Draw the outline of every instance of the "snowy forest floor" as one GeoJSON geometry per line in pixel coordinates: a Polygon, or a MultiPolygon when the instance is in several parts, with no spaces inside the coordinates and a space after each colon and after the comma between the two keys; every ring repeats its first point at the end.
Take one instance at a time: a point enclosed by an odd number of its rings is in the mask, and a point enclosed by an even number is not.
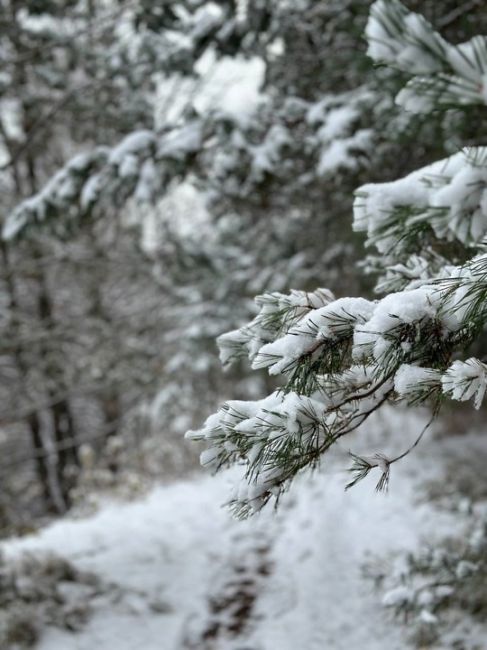
{"type": "MultiPolygon", "coordinates": [[[[434,485],[446,485],[445,473],[455,457],[465,455],[468,448],[478,457],[479,444],[486,451],[483,437],[475,434],[441,437],[431,435],[418,451],[393,468],[389,494],[375,494],[373,475],[347,493],[343,488],[348,477],[342,470],[348,463],[344,449],[311,476],[303,476],[286,496],[277,512],[271,508],[246,521],[235,521],[222,506],[232,471],[213,477],[204,476],[156,488],[143,499],[126,504],[106,503],[97,514],[85,519],[64,519],[27,538],[8,540],[1,545],[7,563],[14,563],[27,552],[36,559],[51,552],[69,561],[86,579],[59,584],[60,601],[82,610],[76,624],[60,626],[43,622],[36,650],[289,650],[398,650],[408,648],[408,626],[381,606],[382,593],[364,573],[364,565],[378,563],[385,566],[426,540],[431,543],[462,530],[462,508],[431,497],[434,485]]],[[[354,451],[391,451],[408,446],[425,422],[421,414],[388,413],[350,443],[354,451]]],[[[487,625],[476,633],[476,639],[487,639],[487,625]]],[[[457,647],[450,639],[448,646],[432,645],[435,649],[457,647]]]]}

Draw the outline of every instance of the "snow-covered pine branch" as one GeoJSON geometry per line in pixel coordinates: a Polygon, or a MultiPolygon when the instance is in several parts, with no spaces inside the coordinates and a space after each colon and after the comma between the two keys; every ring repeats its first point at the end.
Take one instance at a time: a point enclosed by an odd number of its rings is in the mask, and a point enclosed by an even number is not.
{"type": "Polygon", "coordinates": [[[487,36],[476,36],[467,42],[457,45],[450,44],[420,15],[409,11],[399,0],[379,0],[371,6],[370,16],[366,29],[366,36],[369,43],[368,53],[375,61],[393,66],[410,75],[415,75],[400,92],[396,99],[398,104],[411,111],[418,112],[428,112],[436,109],[476,104],[485,105],[487,101],[487,36]]]}
{"type": "Polygon", "coordinates": [[[207,191],[210,202],[222,197],[249,197],[271,177],[283,183],[295,169],[294,159],[301,159],[306,152],[306,170],[302,177],[303,185],[314,178],[328,178],[339,171],[352,172],[365,165],[374,141],[374,131],[362,127],[364,119],[377,97],[364,87],[351,92],[323,98],[313,103],[287,97],[282,105],[274,105],[267,96],[244,121],[237,115],[229,116],[213,108],[198,114],[192,108],[180,122],[159,132],[152,130],[133,131],[114,147],[99,146],[90,152],[77,155],[55,174],[39,193],[25,200],[8,215],[3,226],[3,239],[10,240],[27,233],[32,226],[50,227],[57,235],[65,235],[76,228],[77,221],[90,215],[95,217],[121,208],[127,201],[154,204],[165,194],[172,180],[195,176],[207,191]]]}
{"type": "MultiPolygon", "coordinates": [[[[487,255],[483,253],[487,224],[487,155],[482,146],[465,150],[391,183],[364,186],[358,190],[354,208],[356,229],[368,233],[368,240],[382,255],[373,262],[384,275],[380,285],[402,289],[372,302],[359,297],[334,300],[331,293],[321,289],[314,293],[270,294],[256,298],[260,311],[251,323],[218,339],[224,365],[247,355],[254,369],[267,368],[270,374],[282,376],[282,388],[265,398],[254,402],[229,401],[198,430],[187,433],[189,438],[206,441],[209,446],[202,456],[203,465],[217,469],[231,462],[242,463],[243,477],[230,502],[237,513],[245,515],[262,507],[273,495],[278,497],[301,468],[312,467],[339,439],[353,431],[386,402],[402,401],[410,405],[433,400],[435,413],[445,398],[462,401],[473,398],[477,409],[483,400],[487,384],[485,363],[475,358],[461,360],[464,350],[481,336],[487,323],[487,255]]],[[[473,78],[472,68],[482,69],[480,38],[458,47],[448,45],[420,16],[410,13],[397,0],[378,0],[372,7],[367,32],[372,56],[406,70],[431,75],[434,80],[449,69],[464,80],[473,78]],[[411,55],[420,57],[411,69],[411,55]]],[[[351,486],[377,467],[382,473],[378,488],[386,488],[391,465],[413,450],[424,431],[411,448],[391,460],[379,453],[368,459],[355,456],[351,486]]],[[[462,95],[451,94],[451,103],[460,106],[478,103],[484,96],[467,92],[462,95]]],[[[440,98],[434,108],[444,108],[445,102],[440,98]]]]}
{"type": "Polygon", "coordinates": [[[8,215],[3,227],[3,239],[11,240],[25,233],[34,225],[50,226],[57,234],[64,235],[76,226],[76,221],[93,212],[99,215],[102,210],[109,212],[121,206],[130,198],[143,202],[154,202],[173,177],[186,167],[188,158],[195,154],[201,148],[203,125],[201,120],[195,119],[182,126],[158,135],[152,131],[146,130],[131,133],[115,147],[98,147],[91,153],[77,155],[49,181],[40,193],[24,201],[8,215]]]}
{"type": "Polygon", "coordinates": [[[373,270],[385,275],[379,279],[379,287],[382,291],[407,287],[450,272],[447,264],[461,261],[455,246],[464,254],[467,249],[482,249],[487,230],[487,149],[483,147],[471,147],[448,158],[434,163],[412,173],[402,179],[387,183],[364,185],[355,192],[353,230],[367,233],[367,245],[375,247],[382,255],[386,254],[388,258],[379,257],[373,270]],[[447,243],[451,244],[451,250],[446,260],[445,253],[447,243]]]}
{"type": "Polygon", "coordinates": [[[481,243],[487,232],[487,147],[476,147],[466,149],[446,159],[438,161],[412,173],[402,179],[388,183],[364,185],[356,193],[354,208],[354,230],[367,232],[367,244],[375,246],[381,254],[391,251],[399,260],[401,253],[419,253],[433,246],[436,240],[457,241],[467,248],[481,243]]]}
{"type": "MultiPolygon", "coordinates": [[[[367,417],[386,401],[404,400],[409,403],[419,403],[441,395],[463,401],[475,395],[475,406],[480,406],[485,390],[485,365],[471,358],[466,364],[451,360],[454,353],[464,347],[472,338],[471,321],[463,287],[450,292],[449,285],[432,283],[416,289],[395,293],[373,303],[357,297],[340,299],[307,309],[298,317],[295,310],[292,315],[293,324],[288,331],[284,330],[271,342],[263,344],[261,322],[265,320],[268,297],[256,299],[265,307],[250,325],[220,338],[223,359],[229,362],[228,349],[235,359],[247,353],[254,368],[267,367],[271,374],[282,374],[285,384],[281,390],[258,402],[227,402],[216,415],[210,417],[201,431],[190,432],[189,437],[209,441],[210,449],[201,457],[204,464],[218,468],[233,460],[245,460],[246,470],[243,485],[250,484],[248,493],[243,487],[233,504],[237,511],[257,509],[273,494],[278,494],[302,467],[313,465],[330,446],[364,422],[367,417]]],[[[457,268],[457,275],[465,274],[465,268],[457,268]]]]}

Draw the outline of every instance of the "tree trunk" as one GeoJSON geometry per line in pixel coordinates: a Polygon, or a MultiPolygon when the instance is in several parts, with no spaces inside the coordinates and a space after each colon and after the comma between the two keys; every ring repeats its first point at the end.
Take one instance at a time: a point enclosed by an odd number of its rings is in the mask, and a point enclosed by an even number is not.
{"type": "MultiPolygon", "coordinates": [[[[63,498],[69,508],[70,502],[70,491],[75,483],[75,472],[81,465],[78,457],[75,425],[68,398],[61,398],[57,400],[51,389],[48,397],[53,400],[51,408],[53,427],[53,436],[57,451],[57,472],[63,498]]],[[[52,303],[50,299],[46,279],[41,267],[39,277],[39,296],[38,301],[40,318],[45,325],[47,331],[54,329],[55,320],[52,303]]],[[[50,373],[57,374],[57,368],[49,368],[50,373]]]]}
{"type": "MultiPolygon", "coordinates": [[[[66,509],[66,504],[59,497],[59,491],[56,487],[55,480],[50,469],[48,461],[49,451],[46,447],[42,435],[42,424],[38,412],[32,412],[26,419],[26,424],[28,428],[33,449],[36,472],[47,509],[62,514],[66,509]]],[[[21,343],[16,343],[17,317],[18,307],[12,266],[11,266],[7,247],[5,242],[1,242],[1,250],[6,279],[6,288],[8,293],[10,313],[9,324],[13,342],[12,354],[19,372],[23,384],[27,386],[28,368],[23,356],[23,351],[21,343]]]]}

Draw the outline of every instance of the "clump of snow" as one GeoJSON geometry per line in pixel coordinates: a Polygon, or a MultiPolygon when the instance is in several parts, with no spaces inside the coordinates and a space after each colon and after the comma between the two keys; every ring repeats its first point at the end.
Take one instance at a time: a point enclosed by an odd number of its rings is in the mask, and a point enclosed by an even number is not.
{"type": "Polygon", "coordinates": [[[365,324],[355,330],[354,337],[354,358],[358,360],[372,355],[375,360],[380,363],[391,347],[395,344],[395,339],[390,334],[401,325],[408,325],[434,319],[438,311],[437,304],[438,300],[433,287],[421,287],[417,289],[391,294],[378,301],[371,316],[365,324]]]}
{"type": "Polygon", "coordinates": [[[462,401],[466,401],[473,398],[475,408],[479,409],[483,401],[487,387],[487,366],[479,360],[475,358],[470,358],[465,361],[455,361],[446,371],[441,380],[442,382],[443,392],[455,400],[462,401]]]}
{"type": "Polygon", "coordinates": [[[441,373],[431,368],[425,368],[409,364],[402,364],[396,372],[394,380],[394,388],[400,398],[407,398],[416,391],[420,390],[424,387],[428,388],[440,384],[441,373]]]}
{"type": "Polygon", "coordinates": [[[222,57],[217,59],[216,54],[209,50],[196,65],[196,71],[202,75],[193,102],[195,109],[200,113],[207,113],[211,111],[217,111],[233,120],[244,129],[247,125],[264,98],[261,91],[265,73],[265,62],[259,57],[244,58],[240,57],[222,57]]]}
{"type": "Polygon", "coordinates": [[[382,605],[386,607],[393,607],[395,608],[411,602],[414,596],[414,594],[408,587],[404,586],[399,586],[387,592],[383,597],[382,601],[382,605]]]}

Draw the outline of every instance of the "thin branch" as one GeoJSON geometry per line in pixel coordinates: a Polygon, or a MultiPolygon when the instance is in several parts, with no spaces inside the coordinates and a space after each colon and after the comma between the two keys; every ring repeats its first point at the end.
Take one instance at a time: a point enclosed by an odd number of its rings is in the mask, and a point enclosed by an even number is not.
{"type": "Polygon", "coordinates": [[[484,4],[484,0],[471,0],[456,8],[437,22],[439,28],[444,28],[448,26],[464,15],[471,11],[471,10],[484,4]]]}

